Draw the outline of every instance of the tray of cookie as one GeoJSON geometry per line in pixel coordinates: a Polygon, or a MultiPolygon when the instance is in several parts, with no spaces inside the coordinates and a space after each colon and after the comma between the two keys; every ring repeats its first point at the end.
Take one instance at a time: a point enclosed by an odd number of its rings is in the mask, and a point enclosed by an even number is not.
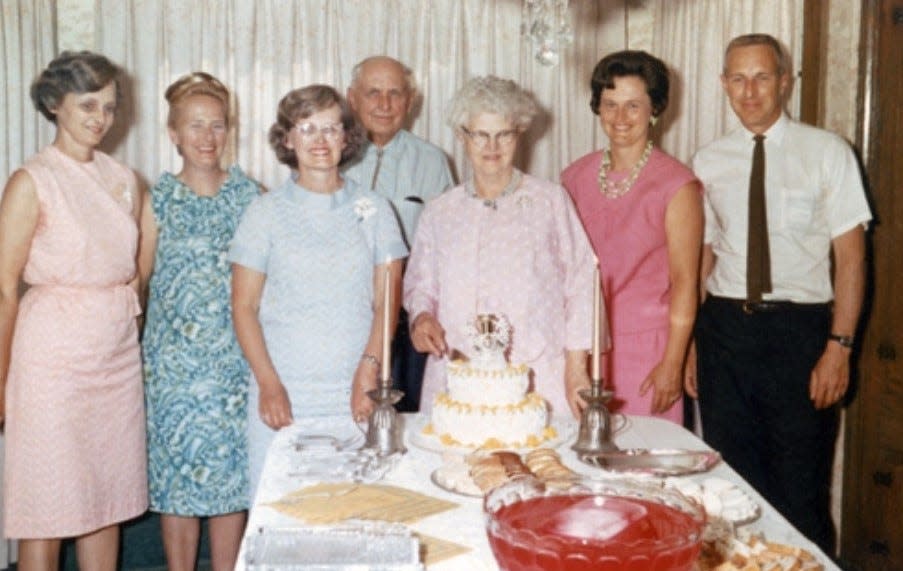
{"type": "Polygon", "coordinates": [[[739,531],[735,533],[732,524],[718,518],[711,518],[708,522],[703,534],[702,548],[697,565],[697,571],[824,571],[825,566],[814,553],[801,547],[770,541],[760,532],[739,531]]]}
{"type": "Polygon", "coordinates": [[[557,452],[550,448],[539,448],[523,454],[507,450],[485,451],[478,451],[468,455],[443,454],[443,464],[431,474],[431,481],[440,488],[450,492],[462,495],[481,498],[489,491],[516,478],[527,477],[534,477],[552,486],[559,485],[565,486],[580,478],[578,474],[565,466],[557,452]]]}

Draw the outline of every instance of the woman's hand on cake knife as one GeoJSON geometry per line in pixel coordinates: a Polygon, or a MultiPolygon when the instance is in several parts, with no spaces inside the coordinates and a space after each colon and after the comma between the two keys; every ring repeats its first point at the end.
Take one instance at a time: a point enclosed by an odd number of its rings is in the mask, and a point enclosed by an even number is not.
{"type": "Polygon", "coordinates": [[[414,348],[420,352],[427,352],[440,359],[447,352],[447,346],[445,338],[445,331],[436,318],[430,312],[422,312],[417,315],[412,324],[412,328],[411,337],[414,348]]]}

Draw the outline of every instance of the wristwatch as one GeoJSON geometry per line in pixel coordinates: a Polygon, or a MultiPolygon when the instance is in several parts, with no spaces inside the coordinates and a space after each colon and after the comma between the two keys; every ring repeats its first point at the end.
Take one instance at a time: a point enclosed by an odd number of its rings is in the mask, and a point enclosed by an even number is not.
{"type": "Polygon", "coordinates": [[[843,347],[848,348],[852,348],[854,343],[854,338],[851,336],[835,334],[836,333],[830,333],[828,337],[829,341],[835,341],[843,347]]]}

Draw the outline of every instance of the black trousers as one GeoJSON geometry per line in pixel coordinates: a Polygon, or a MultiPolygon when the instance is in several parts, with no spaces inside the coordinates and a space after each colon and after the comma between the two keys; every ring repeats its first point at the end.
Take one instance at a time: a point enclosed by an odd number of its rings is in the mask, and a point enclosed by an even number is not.
{"type": "Polygon", "coordinates": [[[817,411],[808,396],[810,373],[824,350],[831,321],[831,311],[828,305],[789,305],[768,311],[747,313],[737,301],[709,296],[700,309],[696,327],[699,400],[704,438],[724,459],[797,528],[830,555],[834,554],[835,532],[830,516],[830,480],[838,423],[837,406],[817,411]]]}
{"type": "Polygon", "coordinates": [[[424,372],[428,354],[419,352],[413,347],[410,336],[408,313],[402,308],[399,315],[398,323],[392,345],[392,368],[393,388],[404,391],[404,396],[396,405],[396,409],[400,412],[418,412],[424,372]]]}

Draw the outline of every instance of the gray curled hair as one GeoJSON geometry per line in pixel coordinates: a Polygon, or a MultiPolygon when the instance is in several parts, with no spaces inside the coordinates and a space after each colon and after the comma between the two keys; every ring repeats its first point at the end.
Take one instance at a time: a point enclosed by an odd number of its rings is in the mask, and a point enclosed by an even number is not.
{"type": "Polygon", "coordinates": [[[492,75],[471,78],[465,85],[456,92],[450,104],[446,117],[448,125],[455,129],[463,127],[472,119],[482,113],[491,113],[504,116],[513,122],[517,129],[523,131],[529,128],[539,109],[532,94],[522,88],[514,80],[500,78],[492,75]]]}

